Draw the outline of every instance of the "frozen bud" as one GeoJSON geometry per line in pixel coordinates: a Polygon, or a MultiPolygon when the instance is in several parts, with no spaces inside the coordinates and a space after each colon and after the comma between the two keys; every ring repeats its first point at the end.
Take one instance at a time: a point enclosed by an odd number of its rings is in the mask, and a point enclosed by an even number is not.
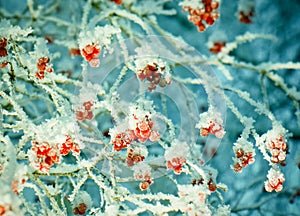
{"type": "Polygon", "coordinates": [[[157,85],[161,86],[159,87],[164,87],[171,84],[171,80],[170,69],[167,63],[161,59],[151,58],[146,58],[148,59],[143,58],[139,59],[135,60],[137,78],[148,83],[148,89],[150,92],[156,89],[157,85]]]}
{"type": "Polygon", "coordinates": [[[238,17],[240,22],[247,24],[250,24],[254,21],[252,20],[255,14],[254,13],[254,8],[255,4],[253,0],[241,0],[239,1],[238,12],[238,17]]]}
{"type": "Polygon", "coordinates": [[[98,58],[94,58],[89,61],[89,65],[92,67],[99,67],[100,65],[100,60],[98,58]]]}
{"type": "Polygon", "coordinates": [[[81,51],[82,56],[86,59],[86,61],[90,62],[91,60],[99,57],[101,49],[99,45],[97,44],[92,44],[94,45],[89,44],[85,46],[81,51]]]}
{"type": "Polygon", "coordinates": [[[182,170],[182,166],[186,164],[186,159],[188,155],[189,151],[189,147],[188,146],[185,142],[181,142],[177,140],[176,139],[170,148],[166,150],[165,155],[166,165],[168,169],[173,169],[174,173],[178,175],[181,174],[182,170]]]}
{"type": "Polygon", "coordinates": [[[127,148],[127,147],[133,140],[133,136],[132,131],[128,130],[127,131],[119,133],[120,134],[116,134],[116,136],[112,138],[112,142],[114,146],[114,150],[119,151],[123,149],[123,148],[127,148]]]}
{"type": "Polygon", "coordinates": [[[269,152],[270,152],[271,156],[270,160],[273,163],[285,164],[287,149],[286,139],[284,137],[287,132],[283,127],[276,125],[273,129],[268,131],[266,134],[262,135],[260,143],[261,141],[269,152]]]}
{"type": "Polygon", "coordinates": [[[199,1],[193,1],[185,0],[179,4],[182,6],[184,12],[188,12],[189,14],[188,18],[190,22],[191,22],[196,26],[197,26],[199,31],[202,32],[206,30],[207,26],[213,25],[216,20],[218,19],[219,15],[218,9],[220,4],[218,0],[206,1],[207,0],[199,1]]]}
{"type": "Polygon", "coordinates": [[[195,127],[200,129],[200,135],[203,136],[207,136],[208,134],[212,134],[216,136],[218,138],[222,138],[225,134],[225,132],[223,128],[223,121],[221,117],[221,114],[213,109],[214,108],[210,108],[208,111],[201,114],[200,115],[200,122],[195,127]]]}
{"type": "Polygon", "coordinates": [[[254,160],[255,152],[255,151],[252,143],[248,141],[243,137],[240,137],[234,145],[234,147],[233,147],[236,158],[234,158],[235,163],[232,167],[232,169],[236,172],[242,172],[242,168],[247,166],[250,164],[254,163],[255,159],[254,160]]]}
{"type": "Polygon", "coordinates": [[[73,201],[73,214],[78,215],[83,215],[87,213],[87,210],[91,208],[92,206],[92,200],[90,196],[87,192],[83,191],[79,191],[75,197],[73,201]]]}
{"type": "Polygon", "coordinates": [[[134,175],[135,179],[137,180],[141,180],[140,186],[139,184],[141,190],[147,190],[152,183],[153,183],[153,179],[151,177],[151,167],[147,164],[143,162],[137,164],[133,167],[134,175]]]}
{"type": "Polygon", "coordinates": [[[275,168],[271,168],[268,172],[267,178],[269,179],[266,181],[265,182],[265,188],[267,192],[272,192],[274,189],[277,192],[281,191],[283,188],[283,183],[285,180],[284,175],[278,170],[273,169],[275,168]]]}

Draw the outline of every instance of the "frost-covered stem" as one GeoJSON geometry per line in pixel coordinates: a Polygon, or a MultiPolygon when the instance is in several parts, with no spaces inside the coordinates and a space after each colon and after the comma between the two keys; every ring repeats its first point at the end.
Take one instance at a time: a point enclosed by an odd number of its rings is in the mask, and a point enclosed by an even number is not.
{"type": "Polygon", "coordinates": [[[53,76],[51,81],[46,81],[42,83],[47,84],[48,84],[52,82],[53,80],[55,83],[64,84],[70,84],[78,87],[82,87],[83,83],[81,81],[68,78],[64,76],[60,75],[55,75],[57,76],[53,76]]]}
{"type": "Polygon", "coordinates": [[[264,101],[264,103],[267,109],[269,109],[269,107],[268,96],[266,87],[264,83],[264,74],[261,74],[260,78],[260,82],[261,90],[263,95],[264,101]]]}
{"type": "Polygon", "coordinates": [[[55,23],[59,26],[65,26],[70,27],[68,26],[73,26],[73,24],[69,22],[55,17],[49,16],[41,16],[38,18],[46,21],[49,21],[55,23]]]}
{"type": "Polygon", "coordinates": [[[175,127],[172,121],[165,116],[158,113],[157,112],[157,117],[164,121],[167,125],[169,128],[170,140],[174,140],[175,138],[175,127]]]}
{"type": "Polygon", "coordinates": [[[156,205],[149,204],[137,199],[135,199],[130,196],[126,196],[124,200],[126,200],[138,206],[139,207],[132,211],[132,215],[137,215],[140,213],[144,212],[149,211],[156,215],[164,215],[168,212],[172,212],[177,210],[169,206],[167,206],[159,205],[159,209],[156,205]]]}
{"type": "Polygon", "coordinates": [[[30,12],[31,16],[33,20],[37,18],[34,10],[33,0],[27,0],[27,5],[30,12]]]}
{"type": "Polygon", "coordinates": [[[200,85],[204,83],[202,79],[198,79],[186,78],[182,78],[174,76],[172,76],[172,79],[177,82],[183,84],[189,84],[200,85]]]}
{"type": "Polygon", "coordinates": [[[128,67],[126,66],[124,66],[120,72],[118,77],[114,83],[110,90],[109,97],[106,99],[111,99],[111,98],[113,94],[114,92],[115,94],[116,90],[120,84],[122,80],[126,74],[128,70],[128,67]]]}
{"type": "Polygon", "coordinates": [[[115,12],[114,13],[119,16],[127,19],[137,24],[144,30],[146,34],[151,35],[152,33],[151,29],[150,29],[140,17],[135,14],[129,13],[128,11],[124,10],[115,10],[115,12]]]}
{"type": "Polygon", "coordinates": [[[63,104],[65,103],[64,99],[59,95],[61,94],[59,94],[48,86],[46,85],[40,84],[41,88],[45,90],[48,94],[49,93],[57,110],[60,114],[64,115],[66,114],[66,110],[64,109],[63,104]]]}
{"type": "Polygon", "coordinates": [[[2,106],[0,103],[0,136],[3,136],[3,117],[2,106]]]}
{"type": "Polygon", "coordinates": [[[81,169],[77,168],[73,170],[68,172],[52,172],[50,169],[49,173],[44,173],[36,172],[32,173],[37,176],[66,176],[75,177],[77,176],[76,172],[77,172],[81,169]]]}
{"type": "Polygon", "coordinates": [[[56,0],[56,1],[51,7],[47,8],[45,12],[44,11],[44,15],[48,15],[55,12],[59,7],[61,2],[61,0],[56,0]]]}
{"type": "Polygon", "coordinates": [[[26,182],[24,186],[24,187],[31,188],[35,191],[35,193],[39,199],[41,204],[41,207],[43,207],[39,210],[42,210],[43,214],[43,215],[47,215],[47,212],[48,208],[46,203],[44,199],[44,195],[42,194],[40,190],[36,185],[32,183],[26,182]]]}
{"type": "Polygon", "coordinates": [[[294,100],[294,105],[296,109],[295,115],[296,115],[298,123],[299,128],[300,126],[300,107],[299,102],[295,101],[294,100]]]}
{"type": "Polygon", "coordinates": [[[68,92],[63,90],[63,89],[59,87],[58,87],[54,82],[52,86],[53,88],[53,89],[66,98],[71,101],[76,97],[72,94],[68,92]]]}
{"type": "Polygon", "coordinates": [[[87,167],[87,171],[91,179],[95,181],[94,182],[98,185],[99,188],[100,202],[101,200],[100,207],[104,206],[104,199],[103,192],[109,188],[105,185],[103,180],[101,180],[103,179],[99,180],[99,176],[94,175],[92,171],[88,168],[87,167]]]}
{"type": "MultiPolygon", "coordinates": [[[[224,90],[228,90],[236,93],[240,98],[245,100],[247,102],[252,106],[255,107],[258,112],[265,115],[273,122],[277,121],[276,120],[274,115],[262,104],[257,102],[251,98],[250,99],[250,94],[248,92],[242,91],[236,89],[230,88],[224,88],[224,90]]],[[[228,99],[229,101],[229,98],[227,98],[226,101],[226,103],[228,99]]]]}
{"type": "Polygon", "coordinates": [[[18,143],[17,151],[19,155],[20,153],[26,144],[26,142],[30,141],[31,138],[30,137],[26,132],[21,138],[18,143]]]}
{"type": "Polygon", "coordinates": [[[10,96],[8,96],[5,92],[1,91],[0,92],[0,96],[6,100],[13,106],[15,110],[18,114],[20,119],[25,123],[29,125],[26,126],[32,125],[29,122],[28,118],[26,114],[16,101],[10,96]]]}
{"type": "Polygon", "coordinates": [[[24,192],[20,193],[20,198],[23,204],[26,211],[27,212],[31,215],[33,216],[37,215],[36,214],[33,209],[34,209],[32,204],[33,203],[29,203],[25,200],[27,199],[25,198],[23,193],[24,192]],[[30,204],[32,205],[32,206],[31,208],[30,204]]]}
{"type": "MultiPolygon", "coordinates": [[[[122,36],[121,32],[119,33],[117,33],[116,36],[120,45],[120,47],[122,50],[122,55],[124,58],[124,62],[128,62],[129,58],[128,50],[126,46],[124,38],[122,36]]],[[[112,24],[117,27],[120,28],[120,26],[117,22],[116,18],[112,18],[110,19],[112,24]]]]}
{"type": "Polygon", "coordinates": [[[294,101],[300,100],[300,93],[296,91],[293,89],[288,88],[288,87],[280,76],[277,75],[272,72],[270,72],[271,70],[288,69],[300,69],[300,64],[298,63],[269,63],[263,63],[259,65],[254,65],[249,63],[243,62],[238,62],[230,60],[229,61],[227,57],[226,59],[219,59],[222,64],[229,65],[235,68],[240,68],[247,69],[263,74],[277,86],[283,90],[287,95],[289,97],[294,101]],[[272,67],[272,65],[276,65],[280,66],[278,68],[274,67],[272,67]]]}
{"type": "Polygon", "coordinates": [[[189,166],[194,170],[206,181],[208,180],[207,176],[203,169],[202,169],[196,165],[193,161],[187,160],[187,165],[189,166]]]}
{"type": "Polygon", "coordinates": [[[237,36],[235,41],[230,43],[227,43],[225,47],[222,50],[221,55],[224,54],[228,54],[235,49],[241,44],[252,41],[252,40],[259,39],[265,39],[274,41],[278,40],[273,35],[259,34],[255,34],[248,32],[247,32],[243,35],[241,35],[237,36]]]}
{"type": "Polygon", "coordinates": [[[73,201],[76,195],[79,191],[81,187],[86,181],[88,179],[88,175],[83,175],[83,176],[76,185],[73,190],[71,195],[70,195],[68,199],[69,199],[70,202],[74,202],[73,201]]]}
{"type": "Polygon", "coordinates": [[[280,76],[271,72],[269,73],[267,73],[266,76],[275,83],[275,85],[281,88],[287,95],[289,97],[293,100],[296,101],[300,101],[300,92],[298,92],[294,89],[292,88],[288,88],[287,84],[284,81],[280,76]]]}
{"type": "Polygon", "coordinates": [[[88,66],[86,62],[83,62],[81,65],[82,69],[82,73],[81,71],[83,81],[82,82],[82,86],[86,86],[88,81],[88,75],[87,75],[88,73],[87,68],[88,66]]]}
{"type": "Polygon", "coordinates": [[[114,14],[114,10],[101,11],[101,9],[97,7],[94,4],[92,5],[94,9],[98,12],[102,12],[99,14],[98,14],[89,20],[89,26],[96,26],[98,22],[100,22],[109,17],[113,14],[114,14]]]}
{"type": "Polygon", "coordinates": [[[92,0],[88,0],[85,5],[83,9],[83,13],[82,18],[81,25],[80,29],[83,30],[86,28],[87,24],[88,16],[91,9],[91,4],[92,0]]]}
{"type": "Polygon", "coordinates": [[[0,138],[0,142],[2,142],[4,143],[6,147],[6,151],[8,160],[8,164],[9,163],[6,169],[1,173],[0,180],[2,180],[10,184],[12,181],[14,177],[14,170],[16,170],[17,163],[16,156],[16,150],[13,144],[8,136],[3,137],[1,134],[0,138]]]}
{"type": "Polygon", "coordinates": [[[36,182],[37,185],[41,188],[42,188],[46,195],[50,201],[51,205],[52,203],[53,209],[59,214],[57,215],[63,216],[66,214],[62,211],[61,210],[56,201],[53,197],[49,192],[42,181],[40,180],[38,176],[31,176],[31,180],[35,182],[36,182]]]}
{"type": "Polygon", "coordinates": [[[148,199],[149,201],[156,200],[170,200],[176,198],[174,195],[170,194],[159,193],[157,194],[132,194],[130,195],[131,197],[139,200],[148,199]]]}
{"type": "Polygon", "coordinates": [[[227,106],[237,118],[243,125],[245,124],[245,120],[243,115],[242,115],[234,104],[230,99],[230,98],[225,95],[223,95],[223,97],[227,105],[227,106]]]}
{"type": "Polygon", "coordinates": [[[101,140],[97,140],[89,137],[85,137],[80,135],[79,136],[78,138],[82,141],[92,143],[103,145],[106,144],[101,140]]]}

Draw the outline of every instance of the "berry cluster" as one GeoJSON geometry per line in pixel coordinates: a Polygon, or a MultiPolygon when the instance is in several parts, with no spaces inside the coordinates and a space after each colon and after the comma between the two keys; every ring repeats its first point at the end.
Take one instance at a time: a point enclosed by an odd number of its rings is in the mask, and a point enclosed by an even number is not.
{"type": "Polygon", "coordinates": [[[122,0],[109,0],[119,5],[122,4],[122,0]]]}
{"type": "MultiPolygon", "coordinates": [[[[0,57],[3,57],[7,56],[7,51],[6,47],[7,43],[7,39],[5,38],[0,38],[0,57]]],[[[0,66],[0,68],[2,68],[6,67],[7,63],[8,64],[7,62],[3,62],[0,66]]]]}
{"type": "Polygon", "coordinates": [[[40,143],[36,142],[33,142],[32,145],[32,151],[36,154],[37,160],[34,161],[31,165],[35,168],[39,169],[41,172],[46,173],[51,169],[49,168],[55,164],[60,162],[59,152],[57,146],[52,146],[47,142],[40,143]]]}
{"type": "Polygon", "coordinates": [[[253,18],[255,14],[254,13],[254,1],[250,0],[241,0],[239,3],[238,11],[239,21],[246,24],[251,24],[253,22],[252,19],[253,18]]]}
{"type": "Polygon", "coordinates": [[[13,192],[17,195],[19,194],[19,192],[18,188],[20,183],[23,184],[25,184],[26,181],[23,177],[20,182],[18,179],[14,179],[11,183],[11,187],[13,192]]]}
{"type": "Polygon", "coordinates": [[[149,172],[147,172],[143,175],[137,175],[135,176],[136,180],[142,180],[140,184],[140,186],[139,184],[141,190],[147,190],[152,183],[153,183],[153,178],[152,180],[151,176],[149,172]]]}
{"type": "Polygon", "coordinates": [[[69,55],[72,56],[77,56],[81,55],[80,49],[76,48],[73,48],[69,49],[69,55]]]}
{"type": "Polygon", "coordinates": [[[85,203],[81,203],[73,209],[73,214],[76,215],[83,215],[85,214],[87,209],[87,205],[85,203]]]}
{"type": "Polygon", "coordinates": [[[136,123],[135,122],[135,127],[133,130],[133,131],[135,138],[136,139],[140,142],[144,143],[145,142],[149,139],[152,142],[156,142],[159,140],[160,136],[159,132],[155,130],[153,130],[154,123],[146,114],[145,118],[141,119],[140,119],[135,115],[133,115],[133,118],[136,123]]]}
{"type": "Polygon", "coordinates": [[[89,44],[85,46],[81,51],[82,56],[86,59],[87,63],[88,61],[91,67],[98,67],[100,64],[100,60],[98,58],[100,54],[101,49],[100,45],[96,44],[91,45],[89,44]]]}
{"type": "Polygon", "coordinates": [[[268,192],[272,192],[274,189],[277,192],[281,191],[283,188],[283,183],[285,180],[284,175],[279,171],[274,170],[276,169],[271,168],[268,172],[267,178],[269,179],[266,181],[265,182],[265,190],[268,192]]]}
{"type": "MultiPolygon", "coordinates": [[[[217,186],[214,182],[212,178],[209,178],[209,179],[206,184],[207,184],[208,188],[210,192],[215,192],[217,188],[217,186]]],[[[193,186],[198,185],[204,185],[204,179],[202,178],[198,179],[199,180],[195,179],[192,180],[192,184],[193,186]]]]}
{"type": "Polygon", "coordinates": [[[64,143],[60,144],[51,145],[50,143],[46,142],[40,142],[42,143],[36,142],[37,141],[32,142],[32,146],[31,150],[34,154],[34,158],[31,161],[31,166],[39,170],[43,173],[47,173],[54,164],[60,162],[60,155],[64,156],[66,155],[71,151],[75,153],[79,153],[80,151],[79,146],[76,144],[71,140],[70,136],[66,135],[66,140],[64,143]]]}
{"type": "Polygon", "coordinates": [[[0,216],[4,216],[6,212],[9,208],[6,208],[6,206],[0,205],[0,216]]]}
{"type": "Polygon", "coordinates": [[[145,158],[146,157],[142,155],[138,152],[135,152],[134,149],[130,148],[129,147],[128,152],[126,160],[128,166],[131,167],[135,165],[135,164],[140,162],[144,160],[145,158]]]}
{"type": "Polygon", "coordinates": [[[164,66],[160,67],[159,67],[157,63],[153,62],[152,64],[148,63],[144,68],[138,71],[138,78],[143,81],[144,80],[146,79],[149,82],[148,89],[150,92],[156,89],[156,86],[159,85],[160,87],[164,87],[171,84],[171,77],[169,76],[163,76],[163,75],[165,68],[164,66]]]}
{"type": "Polygon", "coordinates": [[[200,114],[200,122],[195,127],[200,129],[200,135],[203,136],[209,136],[207,135],[212,134],[214,135],[218,138],[222,138],[225,134],[225,132],[222,125],[223,124],[223,120],[220,113],[215,110],[213,109],[215,108],[210,107],[207,112],[200,114]]]}
{"type": "Polygon", "coordinates": [[[72,141],[70,136],[68,135],[66,135],[66,141],[63,143],[62,144],[60,148],[60,154],[64,156],[68,154],[71,151],[75,153],[80,153],[80,149],[78,144],[77,144],[72,141]]]}
{"type": "Polygon", "coordinates": [[[144,176],[144,180],[140,183],[140,189],[143,190],[147,190],[152,183],[153,183],[153,179],[149,176],[144,176]]]}
{"type": "Polygon", "coordinates": [[[226,43],[227,42],[214,42],[213,41],[212,46],[209,47],[209,51],[212,53],[216,54],[222,51],[223,47],[225,47],[226,43]]]}
{"type": "Polygon", "coordinates": [[[239,11],[239,21],[246,24],[250,24],[254,21],[252,21],[252,17],[254,16],[254,10],[252,9],[247,13],[243,11],[239,11]]]}
{"type": "Polygon", "coordinates": [[[173,169],[175,174],[179,175],[180,173],[181,175],[182,170],[182,166],[186,164],[186,159],[182,157],[175,157],[177,158],[172,158],[172,159],[166,162],[166,165],[168,169],[173,169]]]}
{"type": "Polygon", "coordinates": [[[134,178],[137,180],[141,180],[140,185],[139,185],[141,190],[147,190],[152,183],[154,182],[153,179],[152,177],[151,179],[151,167],[143,162],[138,164],[133,167],[134,173],[134,178]]]}
{"type": "Polygon", "coordinates": [[[186,164],[186,160],[189,150],[187,143],[178,141],[179,140],[175,140],[173,144],[172,142],[172,147],[166,150],[165,154],[166,166],[169,169],[173,169],[174,173],[177,175],[181,174],[182,170],[182,166],[183,166],[186,164]]]}
{"type": "Polygon", "coordinates": [[[281,165],[285,165],[286,154],[287,152],[287,147],[286,143],[283,139],[281,135],[280,137],[277,138],[269,141],[267,144],[267,148],[268,148],[272,156],[271,158],[271,162],[276,163],[280,163],[281,165]]]}
{"type": "Polygon", "coordinates": [[[116,134],[116,135],[112,141],[113,145],[114,145],[114,149],[115,151],[119,151],[123,149],[123,148],[127,148],[128,145],[134,140],[134,136],[133,131],[129,130],[125,130],[127,131],[123,132],[116,134]]]}
{"type": "Polygon", "coordinates": [[[183,215],[191,215],[196,216],[201,215],[212,215],[212,213],[206,204],[207,197],[210,193],[204,185],[200,184],[198,185],[193,185],[195,186],[189,185],[179,185],[178,188],[179,201],[180,205],[177,207],[181,210],[179,211],[186,213],[183,215]]]}
{"type": "Polygon", "coordinates": [[[83,103],[81,108],[76,111],[76,117],[78,121],[82,121],[86,119],[89,120],[93,119],[93,114],[92,110],[93,106],[93,102],[89,101],[87,101],[83,103]]]}
{"type": "Polygon", "coordinates": [[[236,149],[235,153],[237,160],[233,167],[233,170],[236,172],[242,172],[242,168],[247,166],[248,165],[254,163],[255,160],[253,156],[254,156],[252,151],[246,151],[242,148],[237,148],[239,149],[236,149]]]}
{"type": "Polygon", "coordinates": [[[37,77],[39,79],[44,79],[45,77],[45,71],[49,73],[53,72],[53,68],[51,67],[47,67],[47,65],[50,61],[50,59],[46,57],[42,57],[38,59],[37,67],[38,71],[36,72],[35,77],[37,77]]]}
{"type": "Polygon", "coordinates": [[[8,56],[6,55],[8,54],[7,51],[6,47],[7,43],[7,39],[5,38],[0,38],[0,57],[8,56]]]}
{"type": "Polygon", "coordinates": [[[132,141],[136,140],[139,142],[143,143],[149,140],[152,142],[156,142],[159,140],[160,136],[159,132],[155,130],[154,131],[153,125],[154,127],[154,123],[146,114],[144,118],[139,118],[135,115],[132,115],[131,124],[132,124],[130,129],[126,129],[125,131],[116,134],[113,139],[112,142],[114,144],[114,148],[116,151],[120,151],[122,149],[127,147],[132,141]]]}
{"type": "Polygon", "coordinates": [[[217,138],[221,138],[223,137],[225,133],[223,128],[222,125],[219,124],[212,121],[210,121],[209,126],[210,127],[205,128],[201,128],[200,132],[201,136],[208,136],[208,134],[212,134],[216,136],[217,138]]]}
{"type": "Polygon", "coordinates": [[[189,16],[188,19],[192,22],[193,22],[195,26],[197,26],[199,31],[202,32],[206,30],[207,25],[213,25],[215,21],[219,18],[219,14],[217,10],[219,6],[219,1],[215,0],[202,0],[202,5],[201,3],[196,6],[194,5],[184,5],[183,7],[183,11],[185,12],[189,12],[189,16]]]}

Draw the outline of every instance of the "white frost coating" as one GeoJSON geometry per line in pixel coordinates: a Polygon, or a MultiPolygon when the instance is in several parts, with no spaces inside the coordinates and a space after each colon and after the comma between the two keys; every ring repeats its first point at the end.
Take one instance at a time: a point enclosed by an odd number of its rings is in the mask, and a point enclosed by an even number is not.
{"type": "Polygon", "coordinates": [[[220,113],[214,110],[214,108],[210,107],[207,112],[205,112],[199,115],[200,121],[196,126],[196,128],[208,128],[210,126],[210,122],[213,121],[213,122],[218,124],[221,125],[223,124],[223,121],[220,113]]]}
{"type": "Polygon", "coordinates": [[[15,40],[16,38],[16,40],[20,37],[25,37],[32,33],[33,31],[33,29],[31,27],[26,29],[22,29],[18,26],[15,26],[11,25],[9,21],[4,19],[3,18],[0,22],[0,27],[1,37],[7,38],[11,38],[15,40]]]}
{"type": "Polygon", "coordinates": [[[165,157],[166,161],[170,161],[174,158],[187,158],[190,150],[188,144],[186,142],[177,140],[175,140],[172,142],[172,146],[168,149],[167,149],[165,153],[165,157]]]}
{"type": "Polygon", "coordinates": [[[246,13],[247,14],[252,10],[255,5],[255,2],[252,0],[239,0],[238,9],[240,11],[242,11],[246,13]]]}
{"type": "Polygon", "coordinates": [[[202,1],[198,0],[185,0],[179,3],[179,5],[183,7],[190,7],[195,9],[201,7],[203,7],[203,5],[202,1]]]}
{"type": "Polygon", "coordinates": [[[242,137],[240,137],[234,145],[233,149],[234,151],[235,152],[240,149],[242,149],[247,153],[251,153],[253,158],[256,155],[255,150],[253,144],[254,143],[252,143],[247,140],[246,140],[242,137]]]}
{"type": "Polygon", "coordinates": [[[64,135],[68,135],[75,138],[77,134],[79,129],[75,120],[71,117],[57,117],[59,118],[54,118],[46,120],[45,122],[39,125],[34,128],[34,141],[41,142],[47,142],[52,145],[54,146],[58,143],[62,143],[66,141],[66,136],[64,135]]]}
{"type": "Polygon", "coordinates": [[[219,205],[218,204],[218,208],[217,210],[214,214],[214,216],[230,216],[231,214],[231,210],[229,205],[223,205],[225,206],[219,205]]]}
{"type": "Polygon", "coordinates": [[[22,205],[22,203],[20,199],[12,192],[10,187],[11,186],[3,184],[5,185],[1,185],[0,196],[0,206],[4,208],[4,211],[3,216],[9,216],[24,215],[24,213],[20,206],[22,205]]]}
{"type": "Polygon", "coordinates": [[[106,47],[111,44],[112,35],[120,33],[120,29],[117,28],[110,25],[106,25],[102,27],[98,26],[97,26],[92,30],[88,30],[80,33],[78,42],[80,50],[82,50],[86,45],[99,44],[100,46],[104,46],[106,47]]]}
{"type": "Polygon", "coordinates": [[[136,180],[141,180],[146,176],[150,176],[151,174],[151,168],[148,164],[144,162],[140,162],[133,166],[134,176],[136,180]]]}
{"type": "Polygon", "coordinates": [[[73,208],[77,207],[82,203],[84,203],[87,207],[87,209],[91,208],[91,207],[93,203],[91,196],[85,191],[79,191],[76,195],[72,203],[73,208]]]}
{"type": "Polygon", "coordinates": [[[285,180],[284,176],[279,170],[277,166],[277,168],[275,167],[276,168],[271,168],[268,172],[267,178],[269,179],[266,181],[265,182],[265,187],[266,191],[271,192],[274,190],[277,192],[281,191],[283,188],[282,184],[285,180]]]}
{"type": "Polygon", "coordinates": [[[179,198],[170,200],[171,201],[171,205],[179,209],[180,211],[185,212],[190,216],[194,215],[198,215],[211,216],[212,214],[206,203],[207,196],[210,195],[210,191],[203,185],[199,184],[201,185],[194,185],[196,186],[188,185],[178,185],[178,192],[179,198]]]}

